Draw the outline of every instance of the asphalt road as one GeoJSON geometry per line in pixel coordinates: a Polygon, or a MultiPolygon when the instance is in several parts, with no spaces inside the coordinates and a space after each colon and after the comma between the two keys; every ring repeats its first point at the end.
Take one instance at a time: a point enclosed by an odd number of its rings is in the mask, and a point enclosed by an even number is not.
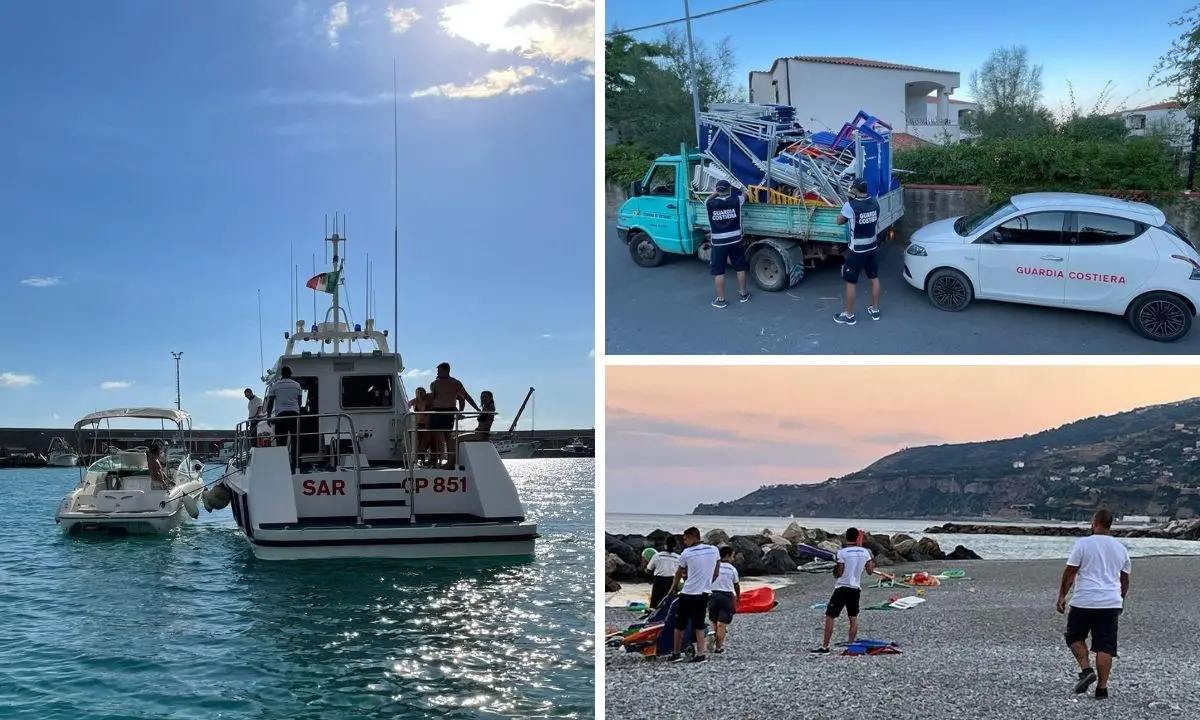
{"type": "Polygon", "coordinates": [[[633,263],[611,220],[607,223],[605,257],[606,353],[612,355],[826,354],[835,355],[907,354],[938,355],[1010,354],[1015,355],[1155,355],[1200,354],[1200,318],[1189,334],[1176,343],[1159,343],[1142,338],[1119,316],[976,300],[962,313],[949,313],[934,308],[923,293],[909,286],[902,277],[904,243],[896,240],[880,250],[882,320],[870,321],[864,310],[869,301],[869,284],[860,279],[856,326],[841,326],[832,320],[841,305],[842,283],[837,264],[808,271],[801,283],[780,293],[759,291],[750,279],[751,301],[738,303],[734,273],[727,274],[727,309],[712,308],[715,287],[705,265],[694,258],[670,255],[658,268],[642,268],[633,263]]]}

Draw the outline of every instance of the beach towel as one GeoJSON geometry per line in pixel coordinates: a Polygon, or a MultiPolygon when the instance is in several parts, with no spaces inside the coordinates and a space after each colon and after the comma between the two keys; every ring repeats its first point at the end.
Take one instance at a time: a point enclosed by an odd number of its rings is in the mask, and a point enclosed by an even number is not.
{"type": "Polygon", "coordinates": [[[909,609],[925,602],[924,598],[912,596],[900,598],[891,604],[891,607],[898,610],[909,609]]]}

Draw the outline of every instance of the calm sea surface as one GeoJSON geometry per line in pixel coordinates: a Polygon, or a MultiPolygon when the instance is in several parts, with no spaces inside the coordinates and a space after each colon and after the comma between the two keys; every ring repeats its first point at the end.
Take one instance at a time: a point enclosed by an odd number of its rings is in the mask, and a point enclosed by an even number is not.
{"type": "Polygon", "coordinates": [[[0,470],[0,718],[107,720],[142,718],[285,718],[289,720],[370,718],[594,717],[593,569],[594,545],[594,462],[591,458],[506,461],[541,535],[533,561],[256,561],[226,509],[186,524],[167,538],[89,539],[65,536],[52,520],[57,503],[79,479],[77,469],[0,470]]]}
{"type": "MultiPolygon", "coordinates": [[[[759,533],[765,528],[779,533],[792,522],[810,529],[817,528],[834,533],[844,532],[850,526],[878,533],[904,533],[920,538],[924,529],[947,521],[943,520],[919,520],[742,517],[670,515],[606,514],[605,531],[617,534],[644,534],[659,528],[678,533],[692,524],[704,531],[721,528],[731,535],[759,533]]],[[[942,534],[931,534],[946,553],[961,544],[987,559],[1065,559],[1076,539],[1071,537],[1049,537],[1006,535],[942,534]]],[[[1200,542],[1136,538],[1119,538],[1133,556],[1170,555],[1200,555],[1200,542]]],[[[1052,525],[1047,522],[998,522],[998,524],[1052,525]]],[[[1076,525],[1071,523],[1056,523],[1065,526],[1076,525]]]]}

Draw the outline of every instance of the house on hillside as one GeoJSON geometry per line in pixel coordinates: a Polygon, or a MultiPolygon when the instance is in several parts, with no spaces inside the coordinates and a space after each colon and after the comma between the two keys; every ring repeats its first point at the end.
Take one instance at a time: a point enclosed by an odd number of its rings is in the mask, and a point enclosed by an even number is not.
{"type": "Polygon", "coordinates": [[[1130,135],[1135,136],[1158,135],[1166,138],[1174,145],[1181,148],[1190,148],[1191,121],[1188,119],[1181,103],[1170,101],[1112,113],[1112,117],[1118,117],[1123,120],[1130,135]]]}
{"type": "Polygon", "coordinates": [[[748,85],[750,103],[791,105],[796,108],[798,121],[810,130],[827,129],[836,132],[862,109],[893,126],[893,143],[898,147],[926,142],[960,142],[964,136],[960,126],[965,113],[979,109],[977,104],[950,98],[961,83],[960,73],[853,57],[796,56],[776,59],[769,70],[750,72],[748,85]]]}

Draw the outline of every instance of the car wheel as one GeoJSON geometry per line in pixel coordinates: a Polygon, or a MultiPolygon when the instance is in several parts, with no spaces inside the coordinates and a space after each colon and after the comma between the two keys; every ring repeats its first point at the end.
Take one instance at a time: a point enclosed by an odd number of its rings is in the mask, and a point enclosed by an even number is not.
{"type": "Polygon", "coordinates": [[[630,254],[634,262],[639,266],[648,268],[660,266],[664,259],[664,254],[646,233],[639,231],[635,231],[630,234],[628,243],[630,254]]]}
{"type": "Polygon", "coordinates": [[[751,274],[756,285],[764,291],[773,292],[784,290],[789,285],[789,277],[781,254],[773,248],[766,246],[758,249],[753,255],[750,262],[751,274]]]}
{"type": "Polygon", "coordinates": [[[1178,296],[1164,292],[1153,292],[1137,298],[1131,305],[1128,312],[1128,319],[1133,328],[1140,334],[1149,339],[1162,342],[1173,342],[1183,337],[1189,332],[1192,321],[1192,312],[1188,305],[1178,296]]]}
{"type": "Polygon", "coordinates": [[[926,283],[927,294],[932,304],[939,309],[951,312],[958,312],[963,310],[969,305],[973,298],[973,290],[969,280],[964,274],[956,270],[948,268],[941,268],[931,274],[926,283]]]}

